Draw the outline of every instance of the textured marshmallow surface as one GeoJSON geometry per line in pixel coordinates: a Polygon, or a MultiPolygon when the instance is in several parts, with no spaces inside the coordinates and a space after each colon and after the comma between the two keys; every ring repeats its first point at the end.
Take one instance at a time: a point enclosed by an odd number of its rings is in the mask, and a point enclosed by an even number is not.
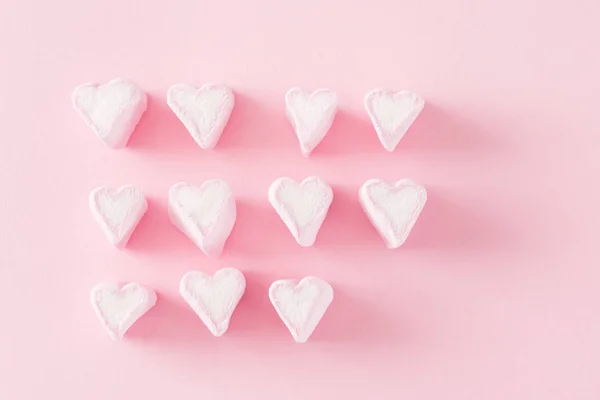
{"type": "Polygon", "coordinates": [[[385,149],[393,152],[398,144],[420,113],[424,106],[424,102],[417,94],[407,91],[402,91],[395,93],[380,89],[375,89],[366,94],[364,102],[365,107],[380,140],[385,149]]]}
{"type": "Polygon", "coordinates": [[[365,212],[384,240],[388,248],[392,249],[400,247],[406,240],[424,206],[427,199],[426,188],[408,179],[401,179],[393,185],[378,179],[372,179],[363,184],[359,191],[359,200],[365,212]]]}
{"type": "Polygon", "coordinates": [[[91,302],[94,310],[101,323],[113,340],[120,340],[130,327],[143,315],[155,305],[156,301],[156,295],[154,291],[143,286],[137,283],[129,283],[121,287],[118,283],[102,283],[95,286],[91,292],[91,302]]]}
{"type": "Polygon", "coordinates": [[[325,281],[315,277],[305,277],[299,283],[294,280],[279,280],[272,283],[269,290],[269,296],[272,303],[278,314],[289,330],[295,341],[301,343],[306,342],[313,332],[328,308],[333,299],[333,288],[325,281]]]}
{"type": "Polygon", "coordinates": [[[327,133],[331,126],[336,115],[338,104],[337,95],[332,91],[328,89],[319,89],[311,93],[307,92],[300,88],[292,88],[286,94],[285,98],[287,115],[298,138],[300,144],[302,155],[308,157],[314,148],[320,143],[327,133]]]}
{"type": "Polygon", "coordinates": [[[72,96],[72,104],[74,108],[96,135],[107,145],[114,148],[125,147],[131,135],[147,107],[147,95],[135,83],[124,79],[115,79],[103,85],[92,83],[81,85],[74,89],[72,96]]]}
{"type": "Polygon", "coordinates": [[[225,181],[218,179],[205,181],[200,187],[184,182],[173,185],[169,191],[169,215],[173,224],[184,233],[201,249],[208,255],[216,257],[220,255],[226,241],[235,225],[236,217],[236,206],[233,194],[229,186],[225,181]]]}
{"type": "Polygon", "coordinates": [[[318,177],[309,177],[299,183],[292,179],[284,177],[278,179],[272,183],[269,189],[269,201],[299,244],[304,247],[313,246],[319,230],[326,216],[333,199],[333,192],[330,186],[318,177]]]}
{"type": "Polygon", "coordinates": [[[246,284],[244,276],[239,270],[232,268],[226,268],[218,271],[212,276],[199,271],[190,271],[183,276],[180,282],[180,294],[187,303],[194,311],[213,334],[218,337],[224,334],[228,329],[231,317],[237,305],[244,293],[246,284]]]}
{"type": "Polygon", "coordinates": [[[116,190],[109,187],[99,187],[92,191],[89,197],[89,203],[92,214],[95,220],[99,223],[110,243],[118,247],[124,247],[127,243],[131,235],[148,208],[146,199],[140,189],[132,185],[125,185],[116,190]]]}
{"type": "Polygon", "coordinates": [[[211,84],[204,84],[200,89],[184,84],[176,84],[170,87],[167,94],[167,102],[169,106],[184,125],[198,145],[204,149],[211,149],[215,147],[228,121],[234,106],[234,94],[227,86],[211,84]]]}

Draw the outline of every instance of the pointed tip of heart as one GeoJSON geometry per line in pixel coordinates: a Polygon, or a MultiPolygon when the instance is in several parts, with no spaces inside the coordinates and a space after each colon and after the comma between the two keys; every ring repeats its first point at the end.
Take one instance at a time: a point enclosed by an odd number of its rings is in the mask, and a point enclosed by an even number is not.
{"type": "Polygon", "coordinates": [[[211,333],[216,337],[220,337],[224,335],[228,329],[228,327],[227,327],[223,329],[216,329],[212,330],[211,328],[211,333]]]}
{"type": "Polygon", "coordinates": [[[394,152],[399,143],[399,141],[392,143],[387,141],[381,140],[381,142],[385,150],[389,152],[394,152]]]}
{"type": "Polygon", "coordinates": [[[308,148],[305,146],[304,146],[301,144],[300,148],[302,156],[306,158],[309,158],[313,150],[313,148],[308,148]]]}

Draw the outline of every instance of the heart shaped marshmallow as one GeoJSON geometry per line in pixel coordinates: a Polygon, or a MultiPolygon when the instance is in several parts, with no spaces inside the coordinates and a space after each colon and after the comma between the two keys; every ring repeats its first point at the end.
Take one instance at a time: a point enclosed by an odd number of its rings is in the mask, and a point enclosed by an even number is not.
{"type": "Polygon", "coordinates": [[[169,88],[167,95],[167,102],[169,106],[184,125],[199,146],[204,149],[211,149],[215,147],[228,121],[234,106],[234,94],[229,88],[223,85],[205,84],[200,89],[184,84],[175,84],[169,88]]]}
{"type": "Polygon", "coordinates": [[[156,301],[156,295],[154,291],[143,286],[137,283],[129,283],[121,287],[118,283],[103,283],[95,286],[91,292],[91,302],[94,310],[101,323],[113,340],[120,340],[130,327],[143,315],[155,305],[156,301]]]}
{"type": "Polygon", "coordinates": [[[213,334],[218,337],[224,334],[227,330],[233,313],[245,290],[246,285],[244,276],[239,270],[232,268],[226,268],[218,271],[212,276],[206,274],[199,271],[190,271],[183,276],[180,282],[180,294],[187,303],[194,311],[213,334]]]}
{"type": "Polygon", "coordinates": [[[307,158],[314,148],[320,143],[327,133],[331,126],[336,115],[338,104],[337,95],[332,90],[326,89],[319,89],[311,93],[307,92],[300,88],[292,88],[287,92],[285,97],[286,107],[286,113],[299,140],[302,154],[307,158]]]}
{"type": "Polygon", "coordinates": [[[284,177],[278,179],[272,183],[269,189],[269,201],[299,244],[304,247],[308,247],[314,244],[318,232],[326,216],[333,199],[333,192],[330,186],[318,177],[309,177],[299,183],[292,179],[284,177]]]}
{"type": "Polygon", "coordinates": [[[147,95],[135,83],[124,79],[115,79],[103,85],[92,83],[80,85],[74,89],[72,96],[73,107],[97,136],[110,147],[116,148],[125,147],[131,135],[147,107],[147,95]]]}
{"type": "Polygon", "coordinates": [[[305,277],[299,283],[294,280],[279,280],[272,283],[269,290],[269,297],[276,311],[289,330],[296,342],[301,343],[306,342],[313,332],[328,308],[333,299],[333,288],[325,281],[315,277],[305,277]]]}
{"type": "Polygon", "coordinates": [[[393,249],[400,247],[406,240],[424,206],[427,199],[426,189],[408,179],[401,179],[393,185],[378,179],[371,179],[364,183],[359,190],[359,200],[364,210],[371,222],[383,238],[388,248],[393,249]]]}
{"type": "Polygon", "coordinates": [[[424,106],[424,102],[417,94],[407,91],[402,91],[395,93],[380,89],[375,89],[366,94],[364,101],[365,107],[380,140],[385,149],[391,152],[394,151],[399,142],[418,116],[424,106]]]}
{"type": "Polygon", "coordinates": [[[169,191],[169,215],[173,224],[189,237],[194,243],[208,255],[216,257],[220,255],[226,241],[235,225],[236,217],[236,206],[233,194],[229,186],[225,181],[218,179],[206,180],[200,187],[183,182],[173,185],[169,191]]]}
{"type": "Polygon", "coordinates": [[[141,190],[132,185],[125,185],[116,190],[109,187],[99,187],[92,191],[89,198],[90,209],[95,219],[98,221],[110,243],[120,248],[125,246],[136,227],[148,208],[147,202],[141,190]]]}

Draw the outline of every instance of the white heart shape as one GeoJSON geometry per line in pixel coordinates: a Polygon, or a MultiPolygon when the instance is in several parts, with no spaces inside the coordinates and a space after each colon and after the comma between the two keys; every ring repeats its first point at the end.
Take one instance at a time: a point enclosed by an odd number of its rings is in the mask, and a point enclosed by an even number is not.
{"type": "Polygon", "coordinates": [[[92,306],[97,316],[109,335],[114,340],[119,340],[137,320],[155,305],[156,301],[156,295],[154,291],[143,286],[137,283],[129,283],[121,287],[118,283],[102,283],[95,286],[91,292],[91,300],[92,306]]]}
{"type": "Polygon", "coordinates": [[[125,147],[131,135],[147,107],[147,95],[134,83],[124,79],[115,79],[103,85],[92,83],[81,85],[75,88],[72,94],[72,105],[85,122],[99,138],[109,146],[114,148],[125,147]]]}
{"type": "Polygon", "coordinates": [[[402,91],[395,93],[380,89],[375,89],[366,94],[364,102],[365,107],[379,138],[385,149],[391,152],[394,151],[399,142],[418,116],[424,106],[424,102],[417,94],[407,91],[402,91]]]}
{"type": "Polygon", "coordinates": [[[223,335],[227,331],[231,317],[237,305],[244,293],[246,284],[244,276],[239,270],[232,268],[226,268],[218,271],[212,276],[206,274],[199,271],[190,271],[183,276],[180,282],[180,294],[186,302],[194,311],[213,334],[217,337],[223,335]]]}
{"type": "Polygon", "coordinates": [[[167,102],[169,106],[184,125],[198,145],[204,149],[211,149],[215,147],[228,121],[234,106],[234,94],[227,86],[211,84],[204,84],[200,89],[184,84],[176,84],[170,87],[167,94],[167,102]]]}
{"type": "Polygon", "coordinates": [[[89,198],[90,209],[95,219],[98,221],[110,243],[118,247],[124,247],[146,211],[148,207],[147,202],[141,190],[132,185],[125,185],[116,190],[109,187],[99,187],[92,191],[89,198]]]}
{"type": "Polygon", "coordinates": [[[393,249],[400,247],[406,240],[424,206],[427,199],[427,193],[425,188],[408,179],[401,179],[393,185],[378,179],[370,179],[359,189],[359,200],[364,210],[371,222],[383,238],[388,248],[393,249]]]}
{"type": "Polygon", "coordinates": [[[233,194],[229,186],[225,181],[218,179],[206,181],[199,187],[183,182],[173,185],[169,191],[169,213],[172,223],[189,237],[193,242],[209,256],[219,256],[222,252],[223,247],[235,224],[236,218],[236,206],[233,194]]]}
{"type": "Polygon", "coordinates": [[[313,332],[328,308],[333,299],[333,288],[325,281],[315,277],[305,277],[299,282],[292,280],[279,280],[272,283],[269,290],[269,297],[276,311],[289,330],[296,342],[301,343],[306,342],[313,332]]]}
{"type": "Polygon", "coordinates": [[[330,186],[318,177],[309,177],[299,183],[292,179],[284,177],[278,179],[271,184],[268,197],[271,204],[299,244],[305,248],[313,245],[319,230],[326,216],[333,199],[333,192],[330,186]]]}
{"type": "Polygon", "coordinates": [[[292,88],[287,92],[285,97],[286,107],[286,113],[299,140],[302,154],[307,158],[312,151],[322,140],[330,129],[336,114],[338,105],[337,95],[332,90],[326,89],[319,89],[311,93],[307,92],[300,88],[292,88]]]}

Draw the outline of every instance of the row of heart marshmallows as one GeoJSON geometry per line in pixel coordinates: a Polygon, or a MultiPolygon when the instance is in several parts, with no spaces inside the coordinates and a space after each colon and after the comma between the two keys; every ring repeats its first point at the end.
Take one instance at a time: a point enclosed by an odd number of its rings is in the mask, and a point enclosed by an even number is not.
{"type": "MultiPolygon", "coordinates": [[[[211,275],[198,271],[189,271],[180,280],[179,292],[181,296],[214,336],[222,336],[228,329],[232,315],[246,289],[246,280],[242,272],[234,268],[224,268],[211,275]]],[[[294,280],[278,280],[272,283],[269,289],[269,297],[274,308],[292,335],[296,342],[306,342],[317,326],[333,299],[333,290],[329,283],[316,277],[306,277],[298,282],[294,280]]],[[[122,285],[115,283],[99,283],[92,289],[90,299],[94,310],[102,325],[113,340],[120,340],[134,323],[157,303],[157,295],[153,290],[138,283],[133,282],[122,285]]]]}
{"type": "MultiPolygon", "coordinates": [[[[74,108],[94,133],[107,145],[113,148],[125,147],[147,107],[147,94],[131,80],[115,79],[105,84],[90,83],[77,86],[72,95],[72,103],[74,108]]],[[[211,149],[215,147],[230,117],[235,103],[233,91],[228,86],[208,83],[199,88],[185,84],[176,84],[170,87],[167,94],[167,103],[189,132],[197,144],[203,149],[211,149]]],[[[336,93],[329,89],[317,89],[311,93],[295,86],[285,94],[286,113],[298,139],[302,154],[307,158],[323,139],[332,125],[338,108],[338,99],[336,93]]],[[[379,139],[386,150],[393,151],[418,116],[424,106],[424,101],[417,95],[409,91],[393,92],[381,89],[374,89],[366,94],[364,104],[379,139]]]]}
{"type": "MultiPolygon", "coordinates": [[[[228,183],[220,179],[210,179],[198,186],[183,181],[170,187],[168,198],[168,211],[171,222],[206,254],[213,257],[220,256],[236,222],[237,211],[235,197],[228,183]]],[[[424,187],[408,179],[401,179],[394,184],[378,179],[370,179],[360,187],[358,197],[364,211],[385,242],[389,249],[399,248],[406,240],[426,202],[427,193],[424,187]]],[[[271,184],[268,193],[268,200],[300,246],[307,247],[312,246],[325,219],[334,197],[332,188],[319,177],[309,177],[300,182],[287,178],[279,178],[271,184]]],[[[89,201],[92,214],[102,228],[110,243],[120,248],[125,246],[139,222],[147,211],[148,203],[142,191],[134,185],[126,185],[119,188],[99,187],[92,191],[89,201]]]]}

